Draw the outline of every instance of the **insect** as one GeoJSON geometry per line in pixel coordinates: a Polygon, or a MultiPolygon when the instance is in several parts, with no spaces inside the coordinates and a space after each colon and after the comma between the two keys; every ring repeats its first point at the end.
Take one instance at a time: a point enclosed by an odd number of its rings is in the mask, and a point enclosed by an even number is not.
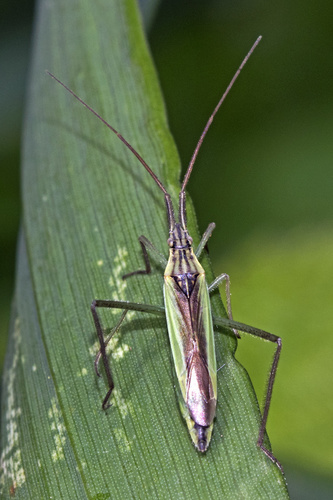
{"type": "Polygon", "coordinates": [[[282,470],[282,466],[270,451],[264,447],[263,443],[266,424],[278,362],[282,345],[280,338],[268,332],[234,321],[232,315],[230,296],[230,280],[228,274],[222,274],[208,285],[205,276],[205,272],[199,261],[202,252],[215,227],[214,223],[209,224],[195,252],[192,246],[192,239],[187,230],[185,190],[203,140],[218,110],[250,56],[260,41],[259,37],[246,56],[214,110],[207,123],[198,142],[185,175],[179,195],[179,218],[177,223],[175,216],[171,197],[162,183],[140,155],[116,130],[65,85],[52,74],[47,72],[112,131],[138,159],[164,194],[169,228],[169,237],[167,241],[169,248],[169,256],[168,261],[144,235],[139,237],[146,269],[132,272],[122,277],[126,279],[134,275],[144,275],[152,273],[148,252],[159,262],[165,266],[164,277],[164,307],[116,300],[94,300],[91,305],[91,310],[101,348],[95,360],[95,370],[99,377],[98,363],[102,357],[109,388],[101,407],[106,410],[109,406],[108,402],[114,387],[113,379],[106,351],[106,347],[112,337],[119,328],[129,310],[154,313],[165,315],[175,368],[180,390],[180,407],[194,445],[201,452],[205,452],[210,444],[217,403],[217,373],[213,324],[225,326],[233,330],[236,337],[240,338],[238,330],[246,332],[276,344],[276,348],[270,372],[267,391],[257,444],[266,455],[282,470]],[[225,283],[228,319],[212,316],[209,294],[223,282],[225,283]],[[121,318],[105,340],[98,312],[98,308],[117,308],[123,310],[121,318]]]}

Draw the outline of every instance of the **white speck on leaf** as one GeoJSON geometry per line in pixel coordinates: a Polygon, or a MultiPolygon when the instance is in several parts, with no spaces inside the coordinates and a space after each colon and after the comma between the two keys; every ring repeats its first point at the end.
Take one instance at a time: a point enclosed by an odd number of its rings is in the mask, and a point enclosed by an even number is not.
{"type": "Polygon", "coordinates": [[[131,411],[132,413],[132,407],[130,403],[126,402],[126,400],[122,397],[120,389],[114,389],[112,393],[111,401],[111,404],[118,408],[121,414],[122,418],[125,418],[131,411]]]}
{"type": "Polygon", "coordinates": [[[22,412],[21,408],[16,406],[15,395],[15,381],[20,353],[21,332],[20,327],[20,321],[18,317],[15,322],[13,336],[14,352],[12,360],[12,365],[8,371],[4,386],[7,393],[7,410],[4,417],[6,430],[6,445],[5,442],[0,458],[0,487],[3,488],[8,479],[17,487],[21,487],[26,482],[25,472],[23,468],[21,452],[19,445],[19,418],[22,412]]]}
{"type": "MultiPolygon", "coordinates": [[[[118,246],[117,250],[117,254],[114,260],[112,268],[112,275],[109,279],[109,284],[112,289],[113,287],[112,298],[114,300],[126,300],[125,292],[127,285],[127,281],[122,279],[123,275],[126,274],[127,268],[127,262],[128,252],[126,248],[118,246]]],[[[127,313],[127,319],[131,319],[134,314],[133,310],[127,313]]],[[[119,310],[115,309],[111,309],[112,313],[115,315],[119,314],[119,310]]]]}
{"type": "Polygon", "coordinates": [[[125,433],[123,429],[115,429],[114,432],[115,437],[122,450],[125,451],[129,452],[131,449],[132,442],[130,442],[127,438],[125,433]]]}
{"type": "Polygon", "coordinates": [[[52,457],[53,463],[64,459],[64,447],[66,440],[65,429],[58,406],[57,406],[55,398],[51,398],[51,407],[48,411],[48,416],[51,422],[50,428],[52,432],[53,438],[55,444],[55,448],[52,452],[52,457]]]}

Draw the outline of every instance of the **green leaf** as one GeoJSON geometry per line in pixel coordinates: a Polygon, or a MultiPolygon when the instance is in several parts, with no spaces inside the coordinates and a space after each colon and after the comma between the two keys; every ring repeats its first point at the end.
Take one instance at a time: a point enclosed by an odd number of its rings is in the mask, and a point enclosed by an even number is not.
{"type": "MultiPolygon", "coordinates": [[[[167,252],[167,224],[163,197],[137,160],[113,134],[59,85],[44,73],[50,70],[123,134],[153,169],[176,201],[180,167],[177,153],[168,130],[163,102],[135,1],[102,1],[96,2],[39,2],[23,147],[23,227],[19,245],[17,279],[11,333],[2,389],[1,480],[2,495],[6,498],[15,492],[16,498],[98,499],[117,498],[289,498],[281,471],[256,447],[260,418],[256,399],[246,372],[234,359],[235,339],[225,332],[216,335],[219,371],[217,417],[209,450],[203,456],[194,449],[179,411],[174,389],[173,371],[165,320],[146,314],[129,314],[113,345],[111,360],[115,384],[113,407],[104,413],[100,407],[107,388],[105,379],[96,377],[93,366],[98,347],[89,305],[94,298],[111,298],[162,305],[163,271],[157,263],[152,276],[136,276],[124,282],[120,276],[143,265],[138,236],[144,233],[159,248],[167,252]]],[[[105,311],[102,317],[105,327],[113,327],[121,311],[105,311]]],[[[196,244],[199,240],[193,208],[189,202],[189,228],[196,244]]],[[[212,301],[215,313],[226,314],[216,294],[212,301]]],[[[208,278],[213,279],[208,260],[203,258],[208,278]]]]}

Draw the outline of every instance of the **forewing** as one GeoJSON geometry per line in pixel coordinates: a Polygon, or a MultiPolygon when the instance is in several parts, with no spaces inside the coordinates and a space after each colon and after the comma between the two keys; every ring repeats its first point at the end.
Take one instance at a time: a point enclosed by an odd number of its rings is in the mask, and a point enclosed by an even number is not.
{"type": "Polygon", "coordinates": [[[190,298],[185,295],[171,276],[165,276],[164,296],[169,337],[177,376],[184,401],[186,401],[187,365],[187,361],[190,357],[192,352],[194,343],[197,344],[200,355],[207,365],[213,388],[215,399],[216,397],[216,367],[214,337],[209,296],[205,279],[205,276],[200,274],[197,279],[190,298]]]}
{"type": "Polygon", "coordinates": [[[198,276],[196,284],[189,300],[190,315],[192,320],[193,335],[198,346],[199,354],[205,364],[207,365],[213,388],[215,400],[217,397],[216,364],[214,333],[212,319],[210,300],[204,273],[198,276]]]}
{"type": "Polygon", "coordinates": [[[169,338],[177,376],[184,401],[186,400],[186,360],[192,345],[191,338],[192,329],[190,311],[189,301],[186,296],[180,289],[172,277],[166,276],[164,284],[164,298],[169,338]]]}

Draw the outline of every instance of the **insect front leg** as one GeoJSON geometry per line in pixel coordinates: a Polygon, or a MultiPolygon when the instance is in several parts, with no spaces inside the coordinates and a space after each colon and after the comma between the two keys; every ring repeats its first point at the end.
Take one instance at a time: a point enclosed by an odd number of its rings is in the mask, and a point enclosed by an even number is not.
{"type": "MultiPolygon", "coordinates": [[[[208,287],[209,294],[213,291],[225,280],[225,286],[227,305],[227,310],[229,319],[233,320],[231,304],[230,283],[230,279],[228,274],[223,273],[214,280],[208,287]]],[[[212,234],[212,233],[216,226],[215,223],[210,223],[204,233],[195,253],[196,257],[199,258],[203,250],[212,234]]],[[[234,333],[237,338],[240,338],[240,336],[236,329],[233,329],[234,333]]]]}
{"type": "Polygon", "coordinates": [[[263,413],[257,441],[257,445],[280,469],[283,473],[283,467],[273,454],[273,453],[266,448],[263,444],[266,426],[271,400],[274,383],[279,359],[282,347],[282,339],[275,335],[260,329],[245,324],[239,323],[233,320],[229,320],[225,318],[217,317],[213,317],[213,324],[239,330],[243,332],[251,334],[264,340],[272,342],[276,344],[276,349],[271,367],[268,381],[263,413]]]}
{"type": "Polygon", "coordinates": [[[138,270],[127,274],[122,276],[122,279],[126,279],[129,277],[134,275],[149,274],[151,273],[151,267],[148,253],[147,249],[155,256],[157,261],[158,261],[166,267],[167,261],[165,258],[155,247],[145,236],[141,235],[139,238],[139,242],[141,246],[145,263],[146,269],[144,270],[138,270]]]}
{"type": "Polygon", "coordinates": [[[163,307],[155,306],[147,304],[141,304],[125,301],[103,300],[94,300],[91,305],[91,309],[100,345],[100,349],[95,360],[95,370],[97,375],[100,376],[98,369],[98,363],[101,357],[102,357],[104,367],[107,378],[109,389],[102,403],[102,409],[105,410],[111,406],[107,404],[112,392],[114,385],[112,374],[108,358],[106,352],[106,347],[114,334],[118,331],[126,315],[129,310],[160,314],[164,315],[165,313],[163,307]],[[112,331],[105,341],[100,319],[97,312],[97,308],[115,308],[125,310],[117,324],[112,330],[112,331]]]}
{"type": "Polygon", "coordinates": [[[210,223],[205,231],[195,253],[196,257],[199,259],[203,250],[212,234],[212,233],[216,226],[215,223],[210,223]]]}
{"type": "MultiPolygon", "coordinates": [[[[228,274],[224,273],[223,273],[214,280],[208,287],[208,289],[209,293],[213,292],[224,280],[225,282],[225,290],[226,294],[227,308],[228,317],[232,322],[233,318],[231,304],[230,283],[230,278],[228,274]]],[[[240,339],[240,336],[237,330],[233,328],[233,331],[236,337],[240,339]]]]}

